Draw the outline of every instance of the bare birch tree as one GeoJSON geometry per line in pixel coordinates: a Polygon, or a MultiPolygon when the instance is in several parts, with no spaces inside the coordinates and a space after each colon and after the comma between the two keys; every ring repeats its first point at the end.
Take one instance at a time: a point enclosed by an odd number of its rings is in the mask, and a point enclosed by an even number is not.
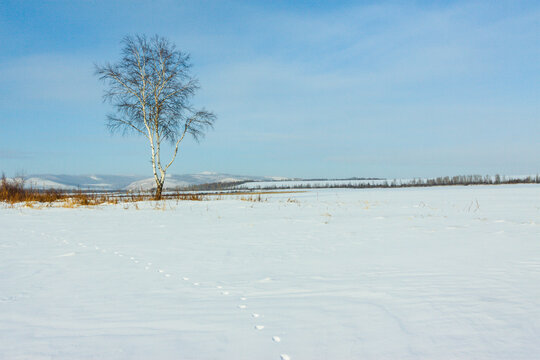
{"type": "Polygon", "coordinates": [[[114,64],[96,65],[96,74],[107,86],[104,95],[104,100],[112,104],[116,111],[107,117],[107,125],[112,132],[119,131],[125,134],[132,132],[142,135],[148,139],[151,152],[151,159],[156,187],[155,196],[157,200],[161,198],[167,170],[175,160],[180,144],[188,133],[197,141],[204,135],[206,130],[212,127],[216,118],[214,114],[204,109],[194,109],[191,103],[191,99],[199,88],[198,80],[190,74],[191,65],[189,54],[182,52],[166,39],[157,35],[151,38],[137,35],[125,37],[122,42],[122,56],[120,61],[114,64]],[[172,158],[167,162],[162,163],[161,149],[164,142],[169,143],[173,146],[172,158]]]}

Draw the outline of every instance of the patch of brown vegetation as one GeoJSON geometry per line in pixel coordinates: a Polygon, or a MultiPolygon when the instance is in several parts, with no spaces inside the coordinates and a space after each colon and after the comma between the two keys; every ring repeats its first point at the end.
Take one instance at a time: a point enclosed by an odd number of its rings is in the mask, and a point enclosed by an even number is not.
{"type": "MultiPolygon", "coordinates": [[[[56,190],[52,189],[44,190],[25,186],[25,182],[23,178],[13,179],[8,179],[3,174],[0,180],[0,201],[11,205],[22,204],[27,207],[37,209],[54,206],[69,208],[86,207],[107,204],[123,204],[129,207],[127,204],[133,203],[138,210],[137,202],[145,201],[154,201],[154,195],[150,193],[118,192],[93,192],[56,190]]],[[[299,193],[305,191],[246,191],[230,192],[226,191],[195,193],[196,192],[179,192],[163,194],[162,200],[193,201],[223,200],[226,196],[231,196],[236,199],[243,201],[256,202],[263,202],[268,200],[261,195],[270,194],[280,194],[299,193]]],[[[155,208],[165,210],[165,204],[156,204],[155,208]]],[[[290,203],[295,201],[289,198],[290,203]]]]}

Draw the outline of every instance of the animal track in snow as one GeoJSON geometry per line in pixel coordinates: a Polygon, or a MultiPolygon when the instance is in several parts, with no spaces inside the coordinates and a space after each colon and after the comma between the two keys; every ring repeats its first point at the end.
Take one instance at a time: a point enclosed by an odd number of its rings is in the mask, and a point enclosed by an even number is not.
{"type": "MultiPolygon", "coordinates": [[[[132,256],[122,254],[117,251],[111,252],[120,257],[124,257],[128,258],[135,263],[138,264],[140,261],[136,258],[132,256]]],[[[265,325],[258,324],[253,325],[253,329],[257,331],[261,331],[265,329],[265,325]]],[[[157,273],[163,274],[164,277],[168,278],[172,276],[170,273],[166,273],[164,269],[157,269],[157,273]]],[[[272,342],[277,343],[281,343],[281,338],[278,336],[272,336],[271,338],[272,342]]],[[[247,309],[249,305],[242,303],[236,306],[238,309],[243,310],[247,309]]],[[[287,354],[280,354],[280,360],[291,360],[290,356],[287,354]]],[[[257,281],[263,283],[272,281],[271,277],[267,277],[257,281]]],[[[143,262],[145,270],[150,270],[151,262],[143,262]]],[[[262,316],[258,313],[252,313],[251,317],[258,320],[262,316]]],[[[101,249],[98,245],[93,247],[98,251],[104,253],[108,251],[105,249],[101,249]]],[[[238,299],[243,302],[247,301],[247,296],[242,296],[238,299]]],[[[223,295],[230,295],[229,291],[224,290],[220,292],[223,295]]],[[[189,281],[191,278],[183,276],[180,278],[184,281],[189,281]]],[[[194,286],[200,286],[200,282],[192,282],[191,284],[194,286]]],[[[223,289],[223,285],[216,285],[215,288],[221,290],[223,289]]],[[[82,247],[86,247],[82,242],[77,244],[82,247]]],[[[72,256],[71,252],[70,254],[60,255],[61,256],[72,256]]]]}
{"type": "MultiPolygon", "coordinates": [[[[119,257],[125,257],[137,264],[141,262],[147,272],[153,264],[150,262],[145,262],[127,254],[123,254],[118,251],[107,250],[98,246],[86,245],[80,241],[77,245],[83,248],[94,248],[97,252],[104,253],[112,253],[119,257]]],[[[223,290],[223,285],[215,285],[216,289],[220,290],[221,295],[230,295],[230,291],[223,290]]],[[[256,324],[252,324],[254,330],[259,331],[265,330],[265,325],[254,323],[256,324]]],[[[166,273],[164,269],[157,269],[157,271],[165,277],[168,278],[174,275],[170,273],[166,273]]],[[[259,280],[256,282],[264,283],[274,281],[270,276],[259,280]]],[[[241,303],[237,305],[237,309],[244,310],[249,306],[245,303],[241,303]]],[[[282,339],[278,336],[272,336],[271,341],[275,343],[280,343],[282,339]]],[[[287,354],[280,354],[280,360],[291,360],[291,357],[287,354]]],[[[251,313],[251,317],[254,319],[259,319],[263,317],[258,313],[251,313]]],[[[75,252],[59,255],[59,257],[63,257],[72,256],[76,254],[75,252]]],[[[242,302],[246,302],[249,298],[245,296],[240,296],[238,299],[242,302]]],[[[69,241],[61,239],[56,239],[60,242],[67,244],[71,243],[69,241]]],[[[190,281],[189,277],[180,276],[183,281],[190,281]]],[[[192,286],[200,286],[200,282],[192,282],[192,286]]],[[[261,332],[262,335],[267,332],[261,332]]],[[[383,219],[381,216],[379,219],[383,219]]]]}

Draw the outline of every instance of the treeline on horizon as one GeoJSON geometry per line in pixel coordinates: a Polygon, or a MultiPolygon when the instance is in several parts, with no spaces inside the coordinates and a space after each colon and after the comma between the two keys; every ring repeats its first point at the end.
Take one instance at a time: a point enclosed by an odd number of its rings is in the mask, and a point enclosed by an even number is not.
{"type": "MultiPolygon", "coordinates": [[[[240,181],[228,182],[220,182],[210,183],[191,185],[188,186],[175,188],[174,190],[187,191],[221,191],[234,189],[237,186],[247,183],[251,183],[258,182],[255,180],[238,180],[240,181]]],[[[303,181],[343,181],[366,180],[386,180],[383,178],[374,178],[354,177],[349,178],[341,179],[316,178],[310,179],[305,179],[295,178],[288,180],[264,180],[264,182],[270,182],[303,181]]]]}
{"type": "MultiPolygon", "coordinates": [[[[300,179],[268,181],[264,183],[276,182],[276,185],[269,185],[257,186],[257,180],[244,180],[233,182],[218,182],[186,186],[167,190],[167,192],[203,192],[238,191],[245,192],[263,190],[312,189],[347,188],[351,189],[384,188],[433,187],[433,186],[476,185],[530,184],[540,184],[540,174],[522,177],[510,177],[498,175],[470,175],[448,176],[424,179],[420,178],[405,180],[401,179],[387,180],[379,178],[318,179],[300,179]],[[358,183],[352,182],[358,180],[369,181],[377,181],[375,182],[358,183]],[[253,186],[244,188],[239,187],[244,184],[253,184],[253,186]],[[310,181],[313,183],[302,183],[302,181],[310,181]],[[342,183],[332,183],[338,180],[342,183]]],[[[75,194],[114,194],[125,190],[81,190],[39,189],[25,186],[25,180],[22,176],[11,180],[2,175],[0,179],[0,201],[16,198],[27,198],[29,193],[38,198],[56,199],[75,194]]],[[[131,196],[136,193],[140,195],[152,191],[153,190],[128,191],[124,193],[131,196]]]]}
{"type": "MultiPolygon", "coordinates": [[[[237,190],[273,190],[296,189],[338,188],[364,189],[365,188],[396,188],[419,187],[448,186],[460,185],[464,186],[473,185],[491,185],[514,184],[540,184],[540,175],[517,178],[502,176],[497,174],[496,176],[468,175],[448,176],[433,178],[422,179],[420,178],[408,180],[387,180],[377,183],[331,183],[332,180],[327,179],[313,180],[302,180],[305,181],[320,181],[329,183],[302,184],[295,180],[290,180],[291,184],[268,186],[262,186],[246,188],[238,188],[238,186],[248,183],[257,183],[251,180],[223,183],[215,183],[194,185],[180,189],[186,191],[214,191],[237,190]]],[[[348,180],[376,180],[380,181],[384,179],[370,178],[372,179],[345,179],[348,180]]],[[[288,181],[278,181],[285,184],[288,181]]]]}

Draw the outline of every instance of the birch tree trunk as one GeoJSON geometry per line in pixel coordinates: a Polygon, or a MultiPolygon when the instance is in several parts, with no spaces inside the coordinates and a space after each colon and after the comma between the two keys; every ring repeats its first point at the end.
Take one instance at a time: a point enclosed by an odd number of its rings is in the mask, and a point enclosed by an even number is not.
{"type": "Polygon", "coordinates": [[[162,196],[162,192],[164,184],[164,179],[158,180],[157,178],[156,180],[156,185],[155,200],[161,200],[162,196]]]}

